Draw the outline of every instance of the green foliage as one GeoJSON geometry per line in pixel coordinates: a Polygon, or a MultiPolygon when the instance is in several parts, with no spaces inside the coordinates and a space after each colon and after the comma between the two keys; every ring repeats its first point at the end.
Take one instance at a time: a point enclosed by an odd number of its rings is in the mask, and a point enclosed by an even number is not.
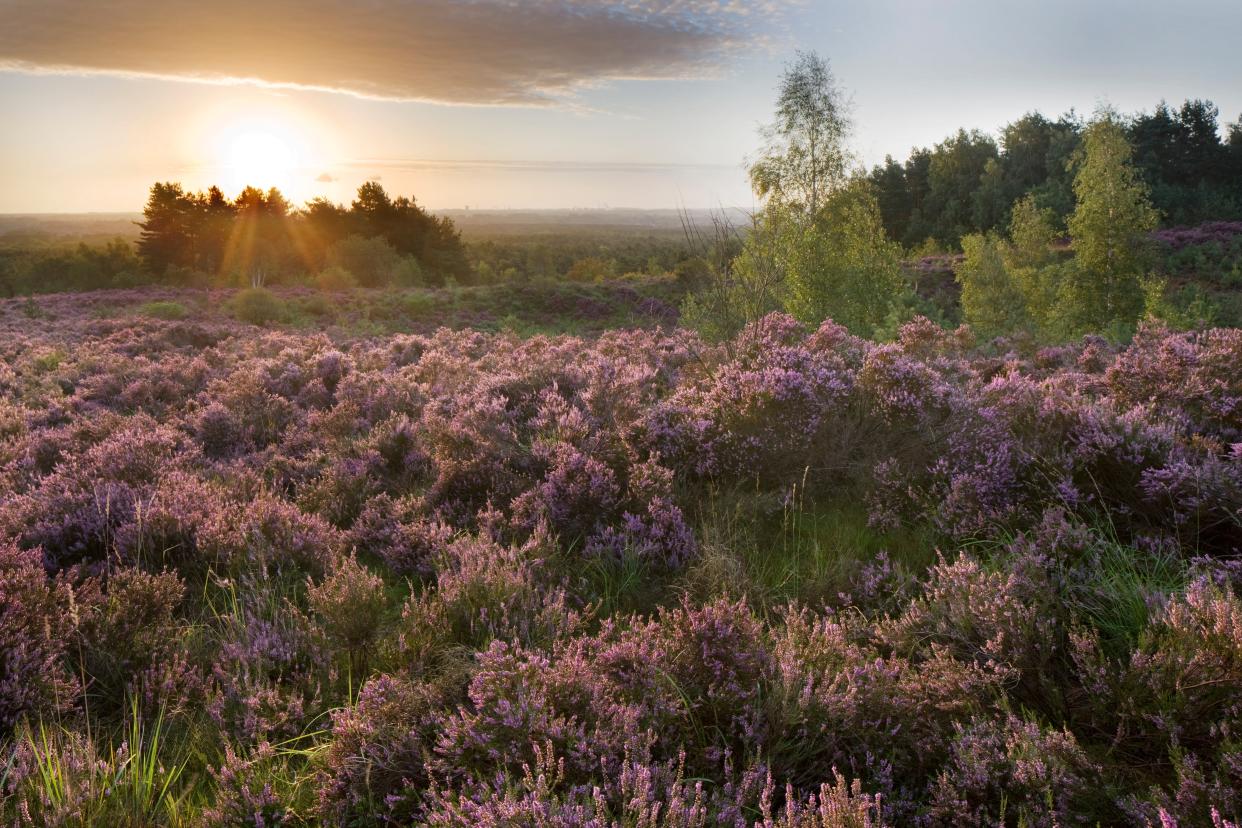
{"type": "MultiPolygon", "coordinates": [[[[1034,111],[1000,128],[999,150],[988,135],[963,131],[930,149],[916,148],[903,164],[888,158],[868,175],[876,186],[887,233],[909,247],[930,236],[955,247],[962,235],[1003,228],[1012,204],[1030,195],[1041,209],[1051,209],[1059,225],[1075,209],[1072,160],[1080,151],[1086,127],[1072,110],[1054,121],[1034,111]]],[[[1210,220],[1242,218],[1242,136],[1222,142],[1221,133],[1236,135],[1240,127],[1219,128],[1219,109],[1208,100],[1187,100],[1178,108],[1162,103],[1153,110],[1116,120],[1134,149],[1134,165],[1149,187],[1152,204],[1172,224],[1192,224],[1210,220]]]]}
{"type": "MultiPolygon", "coordinates": [[[[405,287],[421,286],[428,283],[428,277],[426,272],[415,256],[403,256],[397,263],[392,272],[392,284],[396,286],[405,287]]],[[[452,283],[451,276],[445,283],[452,283]]]]}
{"type": "Polygon", "coordinates": [[[1171,328],[1185,330],[1212,327],[1220,313],[1220,306],[1199,285],[1191,284],[1183,285],[1178,291],[1170,291],[1166,279],[1152,277],[1144,280],[1145,312],[1147,317],[1161,321],[1171,328]]]}
{"type": "Polygon", "coordinates": [[[1091,124],[1085,133],[1083,150],[1074,183],[1077,201],[1074,213],[1069,217],[1069,228],[1075,253],[1084,266],[1108,278],[1116,274],[1130,274],[1141,271],[1146,261],[1144,250],[1146,234],[1155,228],[1158,218],[1148,199],[1148,190],[1131,164],[1132,152],[1122,128],[1107,114],[1091,124]]]}
{"type": "Polygon", "coordinates": [[[335,243],[327,252],[327,261],[330,268],[338,268],[351,274],[362,287],[377,287],[389,284],[398,259],[396,251],[381,237],[366,238],[356,235],[351,235],[335,243]]]}
{"type": "Polygon", "coordinates": [[[746,325],[783,306],[783,287],[790,228],[797,220],[794,210],[779,203],[771,203],[763,212],[753,216],[753,223],[739,252],[733,257],[732,229],[723,225],[717,226],[715,239],[708,245],[713,260],[706,267],[707,285],[697,293],[687,294],[681,305],[680,323],[696,330],[708,341],[719,342],[732,338],[746,325]]]}
{"type": "Polygon", "coordinates": [[[281,320],[285,314],[284,305],[279,298],[269,291],[260,287],[255,287],[242,290],[234,298],[232,303],[234,315],[241,320],[256,325],[262,325],[281,320]]]}
{"type": "Polygon", "coordinates": [[[50,244],[33,242],[0,246],[0,295],[88,290],[104,288],[124,288],[148,282],[150,278],[129,242],[120,237],[91,244],[83,242],[73,245],[58,242],[50,244]]]}
{"type": "Polygon", "coordinates": [[[602,281],[615,275],[615,270],[613,264],[599,257],[592,256],[579,259],[573,263],[566,275],[570,281],[583,282],[595,282],[602,281]]]}
{"type": "Polygon", "coordinates": [[[759,196],[794,205],[814,215],[830,192],[844,183],[848,173],[849,155],[844,142],[851,128],[842,94],[833,77],[827,61],[816,53],[799,52],[793,64],[786,68],[778,98],[774,123],[765,130],[766,146],[750,169],[751,186],[759,196]]]}
{"type": "Polygon", "coordinates": [[[998,148],[992,138],[980,132],[960,130],[957,134],[936,147],[930,159],[926,213],[937,216],[935,234],[940,241],[949,243],[974,229],[991,229],[1001,218],[1006,202],[998,208],[995,203],[998,197],[990,191],[996,189],[998,148]],[[980,186],[991,164],[994,170],[988,177],[993,182],[984,187],[980,186]],[[979,219],[986,216],[990,223],[982,224],[979,219]]]}
{"type": "Polygon", "coordinates": [[[1187,99],[1180,107],[1171,107],[1163,101],[1150,113],[1141,113],[1133,118],[1127,126],[1128,137],[1135,150],[1134,160],[1144,179],[1151,187],[1153,200],[1166,217],[1177,224],[1194,223],[1214,219],[1242,217],[1242,184],[1237,177],[1242,171],[1230,166],[1230,146],[1220,141],[1219,110],[1211,101],[1187,99]]]}
{"type": "Polygon", "coordinates": [[[900,266],[901,248],[886,237],[876,200],[867,182],[859,179],[828,197],[820,214],[806,228],[793,221],[785,223],[785,255],[788,261],[787,309],[800,320],[813,325],[830,317],[856,334],[868,335],[884,320],[904,284],[900,266]]]}
{"type": "Polygon", "coordinates": [[[183,304],[173,301],[154,301],[145,303],[138,308],[138,313],[144,316],[171,321],[184,319],[189,315],[189,311],[183,304]]]}
{"type": "Polygon", "coordinates": [[[961,302],[965,320],[981,338],[990,338],[1028,328],[1030,323],[1023,294],[1009,272],[1005,259],[1005,244],[994,235],[975,235],[963,237],[962,242],[965,258],[954,273],[962,289],[961,302]]]}
{"type": "Polygon", "coordinates": [[[431,316],[437,310],[440,305],[433,294],[422,292],[412,292],[404,295],[401,301],[404,312],[412,318],[419,319],[431,316]]]}
{"type": "Polygon", "coordinates": [[[350,290],[358,286],[358,281],[352,272],[341,266],[334,265],[325,268],[315,275],[313,283],[317,289],[327,292],[338,292],[350,290]]]}
{"type": "Polygon", "coordinates": [[[701,256],[694,256],[683,260],[675,265],[673,272],[679,286],[688,290],[693,290],[705,286],[711,278],[711,264],[701,256]]]}
{"type": "Polygon", "coordinates": [[[181,779],[187,763],[185,755],[170,756],[166,726],[162,712],[150,723],[142,721],[136,700],[131,706],[128,726],[121,743],[104,754],[99,752],[91,739],[57,725],[25,724],[18,735],[31,758],[33,769],[14,793],[25,817],[24,824],[73,828],[107,825],[122,828],[184,824],[182,801],[185,792],[181,779]]]}
{"type": "MultiPolygon", "coordinates": [[[[1145,286],[1147,267],[1152,263],[1150,235],[1158,218],[1147,197],[1147,190],[1130,161],[1132,155],[1123,130],[1107,112],[1084,131],[1082,151],[1076,160],[1074,187],[1076,206],[1069,220],[1073,258],[1068,260],[1057,249],[1057,223],[1054,209],[1039,206],[1037,195],[1026,195],[1014,205],[1010,222],[1010,241],[999,260],[985,243],[963,240],[968,259],[959,277],[963,283],[962,307],[968,319],[985,320],[981,332],[999,325],[1020,325],[1023,315],[1040,338],[1051,340],[1071,338],[1087,332],[1106,333],[1115,338],[1126,338],[1145,308],[1153,316],[1171,315],[1171,306],[1162,302],[1164,287],[1145,286]]],[[[1201,313],[1208,307],[1200,301],[1192,312],[1201,313]]]]}
{"type": "Polygon", "coordinates": [[[1009,249],[1009,263],[1015,267],[1040,267],[1052,260],[1053,254],[1052,248],[1057,236],[1055,214],[1052,209],[1038,207],[1034,196],[1028,195],[1013,205],[1009,229],[1011,245],[1009,249]]]}
{"type": "MultiPolygon", "coordinates": [[[[700,502],[697,531],[703,546],[700,558],[685,576],[688,593],[703,600],[722,595],[735,600],[742,598],[759,610],[770,611],[790,602],[814,605],[841,599],[842,592],[849,591],[864,568],[875,563],[878,554],[901,575],[893,580],[914,579],[934,561],[934,542],[923,527],[887,532],[869,526],[866,512],[855,504],[818,502],[800,485],[779,505],[751,489],[711,489],[700,502]]],[[[874,596],[897,606],[903,595],[874,596]]]]}
{"type": "Polygon", "coordinates": [[[1139,643],[1156,614],[1151,596],[1172,595],[1185,590],[1188,582],[1186,563],[1174,553],[1156,549],[1146,550],[1120,543],[1107,531],[1100,531],[1101,542],[1092,550],[1081,576],[1075,580],[1069,602],[1075,614],[1099,632],[1106,651],[1115,656],[1127,653],[1139,643]]]}
{"type": "Polygon", "coordinates": [[[1065,283],[1064,299],[1071,302],[1078,326],[1085,330],[1100,330],[1114,323],[1132,324],[1142,311],[1143,297],[1140,281],[1150,260],[1147,235],[1156,227],[1158,218],[1148,199],[1148,192],[1131,163],[1132,152],[1123,130],[1110,115],[1106,114],[1088,126],[1074,184],[1077,203],[1068,223],[1077,265],[1076,277],[1065,283]]]}

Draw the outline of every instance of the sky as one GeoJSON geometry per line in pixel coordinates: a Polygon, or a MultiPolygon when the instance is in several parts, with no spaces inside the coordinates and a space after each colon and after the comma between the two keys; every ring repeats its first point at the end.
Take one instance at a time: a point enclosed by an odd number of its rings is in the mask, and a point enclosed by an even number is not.
{"type": "Polygon", "coordinates": [[[752,207],[744,164],[760,145],[759,127],[770,119],[783,67],[801,49],[825,55],[851,103],[853,152],[866,166],[938,142],[962,126],[992,132],[1028,111],[1089,113],[1105,103],[1123,112],[1150,110],[1162,99],[1209,98],[1220,107],[1222,124],[1242,117],[1242,3],[1237,0],[1023,0],[354,0],[0,0],[0,213],[140,211],[151,182],[174,179],[195,190],[217,183],[231,195],[247,183],[280,187],[295,203],[321,196],[346,204],[361,182],[372,179],[433,209],[752,207]]]}

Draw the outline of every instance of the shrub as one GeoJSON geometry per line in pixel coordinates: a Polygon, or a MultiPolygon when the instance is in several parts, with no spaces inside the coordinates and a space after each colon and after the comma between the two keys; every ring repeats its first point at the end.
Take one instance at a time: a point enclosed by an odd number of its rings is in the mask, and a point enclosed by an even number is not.
{"type": "Polygon", "coordinates": [[[338,292],[350,290],[358,286],[358,280],[351,272],[339,266],[330,266],[318,272],[313,279],[313,284],[318,290],[328,292],[338,292]]]}
{"type": "Polygon", "coordinates": [[[383,580],[360,565],[352,555],[341,560],[321,584],[308,586],[308,604],[320,620],[329,638],[344,649],[349,657],[353,675],[363,675],[367,655],[378,635],[387,607],[383,580]]]}
{"type": "Polygon", "coordinates": [[[162,706],[168,709],[180,708],[201,682],[196,676],[186,674],[185,664],[177,659],[184,647],[175,613],[184,598],[185,587],[176,575],[169,573],[154,575],[135,569],[123,569],[105,580],[93,579],[78,589],[79,617],[76,639],[81,666],[93,680],[88,692],[93,705],[122,711],[128,696],[142,703],[144,709],[154,712],[162,706]]]}
{"type": "MultiPolygon", "coordinates": [[[[0,824],[231,823],[429,824],[495,820],[648,825],[1236,824],[1242,809],[1241,563],[1242,417],[1238,335],[1227,329],[1181,332],[1146,323],[1127,346],[1092,337],[1054,348],[1005,337],[979,348],[971,333],[914,317],[877,345],[830,321],[811,329],[784,313],[757,317],[719,345],[680,329],[611,329],[586,338],[455,330],[374,336],[374,329],[267,330],[230,318],[139,325],[97,307],[139,307],[150,295],[41,297],[48,318],[27,320],[17,300],[0,306],[0,782],[0,824]],[[162,708],[172,742],[149,749],[162,708]]],[[[534,308],[548,317],[645,306],[631,285],[562,286],[410,293],[475,323],[534,308]]],[[[340,302],[340,320],[404,319],[400,291],[340,302]]],[[[325,294],[290,288],[290,305],[325,294]]]]}
{"type": "Polygon", "coordinates": [[[242,321],[255,325],[263,325],[283,319],[285,312],[284,304],[271,292],[263,288],[247,288],[240,291],[234,298],[232,302],[234,314],[242,321]]]}
{"type": "Polygon", "coordinates": [[[22,550],[7,542],[0,542],[0,728],[7,731],[25,716],[38,718],[68,711],[76,702],[80,686],[68,671],[64,659],[73,620],[67,611],[71,603],[71,595],[63,582],[49,582],[43,569],[39,550],[22,550]]]}
{"type": "Polygon", "coordinates": [[[401,300],[403,310],[406,315],[414,319],[422,319],[432,315],[438,306],[437,295],[428,292],[416,291],[403,294],[401,300]]]}

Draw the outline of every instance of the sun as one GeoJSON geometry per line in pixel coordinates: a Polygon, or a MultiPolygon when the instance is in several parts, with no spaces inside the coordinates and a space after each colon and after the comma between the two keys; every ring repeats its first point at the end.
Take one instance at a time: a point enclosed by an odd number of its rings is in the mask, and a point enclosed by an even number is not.
{"type": "Polygon", "coordinates": [[[236,135],[227,144],[225,162],[229,168],[258,183],[264,179],[273,177],[284,178],[296,167],[297,160],[293,148],[275,133],[261,131],[247,131],[236,135]]]}
{"type": "Polygon", "coordinates": [[[311,163],[303,136],[287,125],[276,122],[245,121],[234,123],[221,130],[215,142],[216,165],[227,188],[234,190],[250,185],[262,188],[274,187],[286,189],[300,180],[311,163]]]}

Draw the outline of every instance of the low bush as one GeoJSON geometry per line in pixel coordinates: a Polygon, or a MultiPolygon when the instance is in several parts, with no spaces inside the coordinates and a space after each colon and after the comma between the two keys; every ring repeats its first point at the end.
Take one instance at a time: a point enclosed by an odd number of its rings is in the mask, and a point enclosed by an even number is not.
{"type": "Polygon", "coordinates": [[[240,291],[232,300],[233,313],[240,320],[255,325],[265,325],[272,322],[280,321],[285,316],[285,308],[283,303],[275,294],[263,288],[248,288],[240,291]]]}
{"type": "Polygon", "coordinates": [[[319,290],[327,292],[338,292],[350,290],[358,286],[358,280],[351,272],[340,266],[330,266],[318,272],[313,279],[314,286],[319,290]]]}

